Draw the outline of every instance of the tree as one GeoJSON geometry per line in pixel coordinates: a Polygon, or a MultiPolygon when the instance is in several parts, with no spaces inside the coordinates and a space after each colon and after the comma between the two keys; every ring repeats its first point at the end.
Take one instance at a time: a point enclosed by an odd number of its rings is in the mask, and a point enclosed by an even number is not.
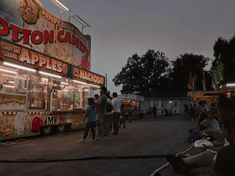
{"type": "Polygon", "coordinates": [[[207,58],[202,55],[198,55],[186,53],[182,55],[181,55],[174,61],[172,61],[173,66],[173,70],[171,75],[174,83],[172,89],[180,91],[188,91],[188,80],[190,72],[192,76],[194,78],[196,78],[195,89],[198,90],[203,90],[203,81],[202,83],[203,77],[203,72],[206,65],[208,64],[209,58],[207,58]]]}
{"type": "Polygon", "coordinates": [[[158,51],[156,52],[153,50],[149,50],[141,57],[136,54],[129,58],[128,59],[126,66],[122,68],[121,72],[120,72],[114,77],[113,81],[116,86],[121,85],[122,85],[122,89],[121,92],[124,93],[132,93],[136,91],[137,91],[143,94],[143,93],[152,92],[161,88],[164,84],[161,85],[161,81],[165,81],[169,79],[165,78],[169,69],[169,63],[168,59],[163,52],[158,51]]]}
{"type": "Polygon", "coordinates": [[[217,71],[217,73],[221,80],[222,79],[224,83],[229,82],[234,82],[235,80],[235,40],[235,36],[234,36],[229,40],[223,39],[222,37],[218,38],[215,42],[214,46],[213,47],[214,51],[214,55],[215,59],[212,64],[213,66],[212,68],[214,72],[217,71]],[[223,67],[223,68],[221,71],[221,67],[223,67]]]}

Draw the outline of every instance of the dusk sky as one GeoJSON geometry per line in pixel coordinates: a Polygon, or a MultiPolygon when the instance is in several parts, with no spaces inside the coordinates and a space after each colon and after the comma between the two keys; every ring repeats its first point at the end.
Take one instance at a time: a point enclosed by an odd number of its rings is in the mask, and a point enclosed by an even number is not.
{"type": "MultiPolygon", "coordinates": [[[[87,23],[91,25],[91,29],[85,29],[84,33],[91,35],[92,48],[91,49],[91,71],[104,75],[108,73],[108,89],[112,92],[117,90],[119,94],[120,87],[115,87],[112,81],[113,77],[125,66],[127,59],[136,53],[140,55],[145,54],[148,49],[158,50],[164,52],[170,60],[174,60],[178,56],[187,52],[197,54],[201,54],[207,57],[213,58],[213,45],[216,39],[221,36],[228,39],[234,35],[235,29],[235,0],[60,0],[72,10],[62,14],[63,19],[68,19],[68,16],[76,14],[83,18],[87,23]]],[[[43,4],[52,12],[59,17],[59,8],[53,4],[48,0],[43,0],[43,4]]]]}

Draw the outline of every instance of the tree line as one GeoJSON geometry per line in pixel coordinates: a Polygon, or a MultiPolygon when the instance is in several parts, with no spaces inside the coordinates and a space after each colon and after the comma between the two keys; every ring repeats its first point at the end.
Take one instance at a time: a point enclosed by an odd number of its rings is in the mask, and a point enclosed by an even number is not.
{"type": "Polygon", "coordinates": [[[210,58],[204,56],[191,53],[185,53],[180,55],[174,60],[170,61],[164,52],[159,51],[149,50],[142,56],[135,54],[128,58],[126,65],[122,69],[113,79],[114,84],[117,86],[122,86],[121,93],[132,93],[137,92],[143,95],[159,91],[181,91],[186,92],[193,89],[196,90],[211,90],[215,89],[214,83],[218,84],[217,85],[234,80],[235,76],[235,35],[229,41],[221,37],[216,40],[213,47],[214,51],[214,59],[210,58]],[[208,66],[209,61],[213,62],[210,70],[205,70],[206,66],[208,66]],[[189,79],[192,79],[194,84],[193,88],[189,86],[189,79]]]}

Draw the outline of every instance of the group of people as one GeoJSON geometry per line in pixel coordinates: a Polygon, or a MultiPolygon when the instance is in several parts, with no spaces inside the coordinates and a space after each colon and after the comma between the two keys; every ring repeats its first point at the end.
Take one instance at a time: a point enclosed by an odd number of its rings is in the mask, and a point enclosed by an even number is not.
{"type": "Polygon", "coordinates": [[[235,97],[233,96],[229,98],[222,94],[218,97],[218,101],[213,103],[209,106],[205,107],[199,111],[198,116],[198,122],[196,128],[190,129],[190,133],[189,141],[195,143],[203,141],[208,141],[206,145],[208,145],[206,150],[195,155],[187,157],[178,156],[170,155],[167,158],[168,162],[170,162],[176,171],[183,174],[188,175],[192,169],[204,167],[210,168],[213,170],[210,176],[230,176],[234,174],[234,170],[233,166],[235,161],[235,148],[234,144],[235,136],[235,97]]]}
{"type": "Polygon", "coordinates": [[[189,105],[189,107],[186,103],[184,106],[184,112],[186,116],[186,118],[190,119],[188,120],[197,119],[202,111],[208,111],[209,107],[209,104],[205,101],[200,101],[198,104],[194,103],[189,105]]]}
{"type": "Polygon", "coordinates": [[[111,132],[114,136],[119,134],[120,122],[123,123],[125,128],[125,120],[123,116],[121,118],[121,107],[122,103],[118,96],[116,92],[113,93],[111,97],[110,93],[105,86],[100,89],[100,95],[96,94],[92,97],[88,98],[88,107],[87,107],[85,112],[86,122],[85,130],[82,140],[81,138],[81,142],[85,141],[88,135],[89,131],[91,131],[92,136],[92,140],[95,140],[96,134],[96,128],[97,126],[98,136],[100,137],[111,136],[111,132]]]}
{"type": "Polygon", "coordinates": [[[157,119],[157,109],[155,105],[152,106],[154,107],[150,106],[149,107],[147,111],[147,114],[152,115],[153,119],[157,119]]]}

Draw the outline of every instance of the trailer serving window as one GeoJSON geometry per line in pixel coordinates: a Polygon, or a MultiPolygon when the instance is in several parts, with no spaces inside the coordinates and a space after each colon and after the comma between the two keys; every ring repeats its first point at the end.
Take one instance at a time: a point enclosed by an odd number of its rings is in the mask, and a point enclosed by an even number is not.
{"type": "Polygon", "coordinates": [[[25,75],[23,74],[19,74],[12,72],[9,73],[3,72],[8,69],[4,69],[0,68],[0,92],[2,93],[19,94],[26,94],[27,86],[27,80],[25,75]]]}
{"type": "Polygon", "coordinates": [[[52,104],[51,108],[53,108],[50,110],[55,111],[62,111],[63,109],[62,102],[63,96],[63,92],[61,90],[55,89],[54,91],[53,89],[52,98],[52,104]]]}
{"type": "Polygon", "coordinates": [[[86,107],[88,104],[89,90],[88,88],[83,88],[83,107],[86,107]]]}
{"type": "Polygon", "coordinates": [[[31,75],[29,82],[29,91],[28,95],[29,105],[29,109],[46,109],[47,105],[47,101],[48,87],[48,80],[45,78],[40,78],[32,76],[31,75]]]}
{"type": "Polygon", "coordinates": [[[63,109],[66,110],[73,110],[74,106],[74,102],[73,87],[71,86],[67,87],[66,87],[63,92],[64,95],[62,103],[63,103],[63,109]]]}
{"type": "Polygon", "coordinates": [[[78,109],[82,108],[82,99],[81,101],[82,94],[81,89],[75,89],[74,92],[75,98],[74,105],[74,109],[78,109]]]}
{"type": "Polygon", "coordinates": [[[24,110],[26,109],[27,81],[26,75],[19,73],[18,72],[7,68],[1,67],[0,68],[0,109],[1,111],[18,110],[24,110]]]}

